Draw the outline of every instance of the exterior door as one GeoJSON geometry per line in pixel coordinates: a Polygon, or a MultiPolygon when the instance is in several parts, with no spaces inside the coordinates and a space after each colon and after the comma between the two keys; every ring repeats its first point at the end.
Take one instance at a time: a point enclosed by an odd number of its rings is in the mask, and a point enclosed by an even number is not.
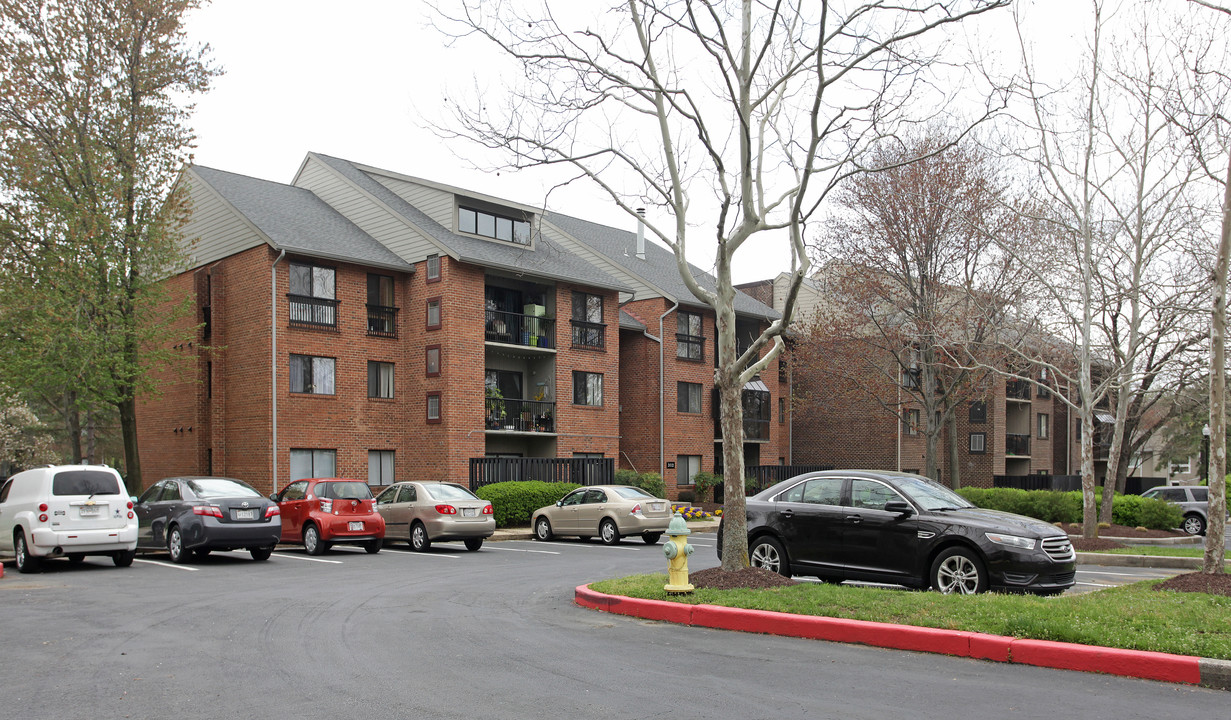
{"type": "Polygon", "coordinates": [[[579,509],[586,496],[587,490],[584,488],[573,491],[561,500],[561,505],[552,516],[553,520],[553,529],[566,534],[575,533],[579,531],[578,515],[579,509]]]}
{"type": "Polygon", "coordinates": [[[160,483],[162,487],[161,491],[153,501],[146,504],[149,526],[148,547],[161,548],[166,545],[166,530],[174,510],[182,501],[180,488],[177,482],[171,480],[167,480],[160,483]]]}
{"type": "Polygon", "coordinates": [[[607,497],[605,491],[594,489],[587,489],[584,498],[578,509],[577,519],[579,532],[597,534],[600,521],[606,509],[607,497]]]}
{"type": "Polygon", "coordinates": [[[895,578],[907,579],[915,576],[919,543],[916,539],[919,525],[917,514],[904,518],[899,514],[884,511],[885,504],[892,501],[910,502],[886,484],[874,480],[854,479],[851,483],[849,502],[844,512],[843,558],[848,576],[864,573],[874,573],[891,581],[895,578]]]}
{"type": "Polygon", "coordinates": [[[842,567],[841,549],[844,529],[842,499],[848,479],[840,477],[821,477],[807,480],[791,488],[780,496],[777,503],[777,516],[780,521],[776,525],[785,541],[787,553],[794,567],[803,575],[813,571],[823,574],[828,571],[838,574],[842,567]]]}
{"type": "MultiPolygon", "coordinates": [[[[397,525],[394,533],[399,536],[404,534],[409,541],[411,523],[418,513],[419,503],[417,488],[411,484],[399,488],[397,499],[390,516],[397,525]]],[[[389,534],[388,523],[386,529],[386,534],[389,534]]]]}

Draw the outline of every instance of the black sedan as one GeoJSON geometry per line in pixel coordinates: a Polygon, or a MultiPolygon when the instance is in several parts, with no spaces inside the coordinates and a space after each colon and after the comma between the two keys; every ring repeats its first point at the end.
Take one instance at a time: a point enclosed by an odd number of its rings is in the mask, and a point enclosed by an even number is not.
{"type": "Polygon", "coordinates": [[[181,477],[162,480],[146,490],[133,506],[139,522],[138,549],[166,550],[175,563],[186,563],[194,554],[202,558],[212,550],[247,549],[254,560],[262,561],[269,558],[281,535],[281,519],[278,506],[243,481],[218,477],[181,477]]]}
{"type": "Polygon", "coordinates": [[[856,580],[935,589],[943,593],[980,593],[989,589],[1058,595],[1075,583],[1075,553],[1065,532],[1052,525],[1019,515],[977,508],[950,489],[919,475],[883,471],[837,470],[801,475],[775,485],[747,499],[747,521],[750,564],[786,575],[811,575],[830,582],[856,580]]]}

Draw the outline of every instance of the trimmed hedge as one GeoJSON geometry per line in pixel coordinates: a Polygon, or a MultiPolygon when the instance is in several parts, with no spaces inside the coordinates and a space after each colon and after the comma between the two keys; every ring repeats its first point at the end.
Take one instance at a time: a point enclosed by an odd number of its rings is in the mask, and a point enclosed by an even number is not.
{"type": "Polygon", "coordinates": [[[497,528],[530,525],[531,513],[540,508],[555,503],[568,493],[582,486],[574,483],[551,483],[540,481],[510,481],[487,485],[479,488],[476,493],[479,497],[492,503],[497,528]]]}
{"type": "MultiPolygon", "coordinates": [[[[1082,495],[1080,491],[1065,492],[1040,490],[1032,491],[1009,488],[968,488],[958,489],[959,494],[978,507],[1014,513],[1053,523],[1082,523],[1082,495]]],[[[1130,527],[1140,526],[1152,529],[1172,529],[1178,527],[1183,519],[1179,507],[1166,502],[1134,495],[1116,495],[1113,500],[1112,518],[1114,523],[1130,527]]],[[[1096,502],[1101,500],[1102,488],[1096,488],[1096,502]]]]}

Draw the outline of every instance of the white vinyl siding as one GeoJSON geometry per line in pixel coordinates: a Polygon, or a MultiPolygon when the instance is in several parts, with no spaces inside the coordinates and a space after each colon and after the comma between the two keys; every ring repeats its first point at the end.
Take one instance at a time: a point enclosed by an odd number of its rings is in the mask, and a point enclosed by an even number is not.
{"type": "Polygon", "coordinates": [[[204,265],[266,243],[265,238],[239,213],[228,204],[206,183],[190,170],[183,178],[189,185],[193,211],[189,220],[181,230],[182,245],[190,254],[189,263],[194,267],[204,265]]]}
{"type": "Polygon", "coordinates": [[[454,210],[454,194],[443,190],[381,175],[371,174],[372,177],[407,202],[447,229],[454,230],[453,214],[454,210]]]}

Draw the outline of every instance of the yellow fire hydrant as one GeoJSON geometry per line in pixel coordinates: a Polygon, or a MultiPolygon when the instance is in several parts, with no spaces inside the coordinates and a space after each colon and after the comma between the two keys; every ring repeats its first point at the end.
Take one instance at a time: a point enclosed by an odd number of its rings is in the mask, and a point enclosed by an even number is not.
{"type": "Polygon", "coordinates": [[[670,522],[667,532],[669,539],[664,546],[664,553],[669,562],[669,577],[664,589],[668,594],[687,594],[693,592],[694,586],[688,582],[688,556],[694,552],[695,548],[686,542],[686,538],[691,532],[688,528],[682,516],[677,512],[670,522]]]}

